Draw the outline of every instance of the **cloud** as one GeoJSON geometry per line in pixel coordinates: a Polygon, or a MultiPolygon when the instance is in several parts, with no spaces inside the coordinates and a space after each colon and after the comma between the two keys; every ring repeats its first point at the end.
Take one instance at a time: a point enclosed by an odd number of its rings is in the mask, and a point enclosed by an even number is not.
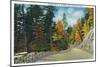
{"type": "Polygon", "coordinates": [[[81,18],[85,17],[86,11],[86,9],[85,8],[75,7],[56,7],[55,9],[57,10],[54,12],[54,16],[55,16],[53,19],[53,21],[57,23],[58,19],[62,20],[64,12],[66,15],[66,19],[68,20],[66,20],[69,25],[73,26],[79,18],[81,18]]]}

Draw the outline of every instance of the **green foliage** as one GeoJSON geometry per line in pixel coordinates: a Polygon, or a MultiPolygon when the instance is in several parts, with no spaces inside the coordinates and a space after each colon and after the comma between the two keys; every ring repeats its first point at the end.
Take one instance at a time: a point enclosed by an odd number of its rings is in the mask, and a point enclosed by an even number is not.
{"type": "Polygon", "coordinates": [[[43,6],[42,7],[38,5],[29,5],[19,4],[15,4],[15,10],[14,14],[15,18],[14,17],[15,23],[15,29],[14,27],[15,31],[14,29],[15,33],[15,48],[16,52],[20,50],[17,50],[21,48],[20,47],[18,43],[16,42],[20,42],[17,40],[24,40],[25,42],[20,41],[23,43],[25,43],[25,46],[22,47],[26,47],[28,52],[32,51],[34,49],[29,47],[31,47],[31,45],[29,45],[29,44],[34,41],[37,47],[37,51],[41,50],[40,51],[44,50],[42,51],[46,50],[50,50],[50,41],[51,37],[50,39],[51,33],[51,27],[52,19],[54,15],[53,14],[53,7],[47,6],[49,7],[43,6]],[[21,28],[20,30],[17,26],[20,26],[21,28]],[[44,10],[46,11],[45,16],[44,14],[44,10]],[[20,34],[21,31],[23,34],[20,34]],[[20,33],[17,33],[18,32],[20,33]],[[21,36],[22,35],[24,36],[21,36]],[[24,38],[21,38],[22,37],[24,38]]]}
{"type": "Polygon", "coordinates": [[[66,13],[63,14],[62,19],[63,20],[58,20],[57,24],[53,21],[54,13],[55,9],[56,10],[54,6],[47,6],[33,5],[17,4],[15,4],[14,7],[14,37],[15,37],[14,41],[15,45],[14,47],[15,52],[24,51],[26,51],[26,48],[28,52],[35,51],[48,51],[52,48],[51,47],[53,41],[57,41],[58,39],[59,46],[58,44],[60,50],[66,49],[66,47],[67,47],[71,44],[76,44],[74,43],[80,42],[85,38],[87,33],[89,32],[92,27],[93,29],[93,9],[91,8],[92,9],[87,9],[88,12],[87,13],[84,18],[79,18],[74,26],[69,26],[67,22],[67,18],[65,17],[67,17],[66,13]],[[32,48],[31,45],[32,47],[35,43],[36,47],[32,48]]]}
{"type": "Polygon", "coordinates": [[[66,14],[64,12],[63,17],[62,21],[63,19],[64,28],[65,30],[68,26],[67,19],[66,18],[66,14]]]}

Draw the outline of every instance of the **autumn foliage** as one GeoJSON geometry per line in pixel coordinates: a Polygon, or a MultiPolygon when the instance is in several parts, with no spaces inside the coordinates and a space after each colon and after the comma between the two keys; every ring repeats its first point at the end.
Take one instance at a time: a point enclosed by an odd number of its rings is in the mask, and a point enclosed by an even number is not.
{"type": "Polygon", "coordinates": [[[64,34],[64,26],[62,21],[60,20],[58,20],[57,27],[57,31],[59,34],[63,36],[64,34]]]}
{"type": "MultiPolygon", "coordinates": [[[[94,22],[94,12],[93,8],[83,8],[86,10],[86,14],[85,12],[84,17],[77,18],[73,17],[73,14],[72,17],[70,13],[68,16],[67,12],[64,12],[62,16],[61,14],[61,18],[59,18],[57,17],[56,21],[52,20],[55,18],[55,12],[57,12],[58,11],[54,9],[57,7],[52,6],[52,7],[50,6],[46,7],[48,6],[31,5],[27,7],[23,4],[24,5],[19,4],[18,6],[17,4],[13,7],[15,8],[14,13],[14,39],[15,37],[14,42],[14,49],[15,47],[14,51],[15,53],[18,52],[25,51],[29,52],[37,50],[35,51],[45,51],[54,50],[56,51],[61,50],[65,50],[63,49],[68,48],[69,45],[73,44],[73,45],[78,42],[81,43],[83,39],[87,36],[88,32],[93,28],[94,22]],[[76,20],[73,23],[75,24],[71,24],[71,21],[67,21],[70,20],[76,20]],[[73,18],[74,19],[69,19],[69,18],[73,18]]],[[[76,13],[75,15],[77,15],[76,13]]]]}

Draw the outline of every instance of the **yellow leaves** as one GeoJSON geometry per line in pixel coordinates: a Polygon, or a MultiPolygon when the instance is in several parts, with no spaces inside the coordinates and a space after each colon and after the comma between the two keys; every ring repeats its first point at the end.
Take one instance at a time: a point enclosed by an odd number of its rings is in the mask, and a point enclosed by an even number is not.
{"type": "Polygon", "coordinates": [[[80,31],[81,26],[81,22],[79,18],[77,21],[76,27],[78,31],[79,29],[80,31]]]}
{"type": "Polygon", "coordinates": [[[94,10],[92,9],[94,8],[88,8],[88,12],[89,16],[93,17],[94,10]]]}
{"type": "Polygon", "coordinates": [[[81,37],[79,31],[76,31],[75,35],[75,39],[76,41],[80,41],[81,39],[81,37]]]}
{"type": "Polygon", "coordinates": [[[86,22],[83,27],[83,31],[86,32],[88,32],[88,25],[87,27],[86,22]]]}
{"type": "Polygon", "coordinates": [[[62,21],[60,20],[59,19],[56,26],[55,26],[57,30],[57,31],[55,34],[54,33],[52,37],[53,41],[59,40],[63,38],[64,34],[64,25],[62,21]]]}
{"type": "Polygon", "coordinates": [[[61,39],[62,38],[61,35],[56,34],[55,33],[52,37],[54,41],[57,40],[61,39]]]}
{"type": "Polygon", "coordinates": [[[79,18],[77,21],[77,24],[74,25],[75,30],[74,28],[75,34],[75,41],[78,41],[76,42],[81,41],[81,32],[80,34],[81,30],[81,22],[79,18]]]}
{"type": "Polygon", "coordinates": [[[88,22],[90,26],[90,28],[92,28],[94,23],[93,24],[94,18],[94,12],[93,8],[89,8],[88,11],[89,16],[87,22],[88,20],[88,22]]]}
{"type": "Polygon", "coordinates": [[[86,23],[85,23],[82,29],[82,30],[84,33],[84,38],[86,36],[89,31],[89,25],[86,23]]]}
{"type": "Polygon", "coordinates": [[[58,38],[57,34],[54,34],[52,37],[54,41],[57,40],[58,40],[58,38]]]}

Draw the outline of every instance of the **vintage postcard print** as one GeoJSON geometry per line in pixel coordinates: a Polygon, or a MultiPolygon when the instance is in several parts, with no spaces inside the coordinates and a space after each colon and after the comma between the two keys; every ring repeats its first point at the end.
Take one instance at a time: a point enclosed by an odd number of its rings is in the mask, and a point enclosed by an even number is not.
{"type": "Polygon", "coordinates": [[[91,61],[95,61],[95,6],[84,5],[66,4],[49,3],[35,2],[26,2],[12,1],[11,4],[11,64],[12,66],[23,65],[29,65],[48,64],[61,63],[78,62],[91,61]]]}

